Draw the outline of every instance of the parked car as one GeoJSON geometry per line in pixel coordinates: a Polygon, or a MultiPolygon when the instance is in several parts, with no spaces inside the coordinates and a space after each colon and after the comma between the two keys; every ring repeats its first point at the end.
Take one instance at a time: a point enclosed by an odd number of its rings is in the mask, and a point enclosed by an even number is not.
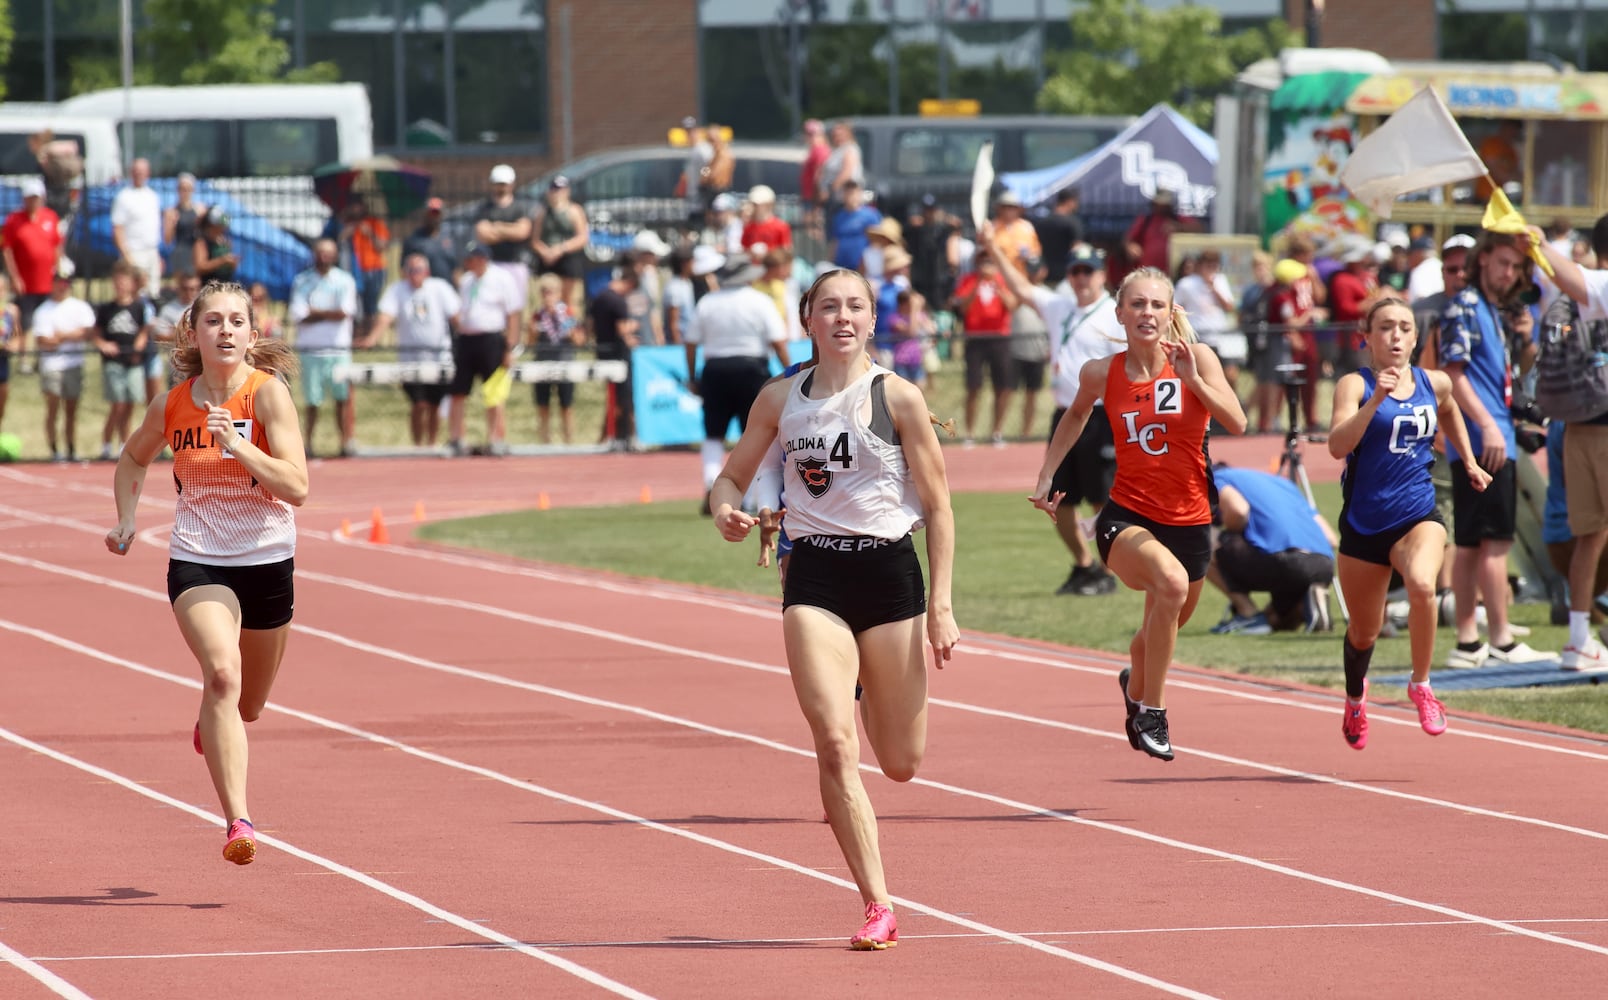
{"type": "Polygon", "coordinates": [[[986,141],[994,142],[993,163],[995,174],[1037,169],[1067,162],[1106,143],[1135,120],[1130,116],[1018,116],[936,117],[900,116],[863,117],[850,122],[862,151],[869,188],[882,212],[903,220],[924,194],[933,194],[945,209],[964,219],[969,218],[970,192],[978,153],[986,141]]]}
{"type": "MultiPolygon", "coordinates": [[[[518,196],[534,207],[541,199],[554,176],[562,175],[569,179],[573,199],[584,207],[594,235],[586,253],[593,262],[606,263],[641,230],[651,229],[668,238],[686,230],[688,221],[686,200],[673,196],[688,155],[686,148],[667,146],[622,147],[582,157],[549,172],[518,188],[518,196]]],[[[735,157],[732,192],[740,196],[758,184],[769,185],[777,194],[776,214],[796,226],[802,217],[799,178],[805,152],[801,145],[734,142],[730,145],[735,157]]],[[[467,242],[477,201],[456,206],[447,212],[442,225],[456,242],[467,242]]]]}

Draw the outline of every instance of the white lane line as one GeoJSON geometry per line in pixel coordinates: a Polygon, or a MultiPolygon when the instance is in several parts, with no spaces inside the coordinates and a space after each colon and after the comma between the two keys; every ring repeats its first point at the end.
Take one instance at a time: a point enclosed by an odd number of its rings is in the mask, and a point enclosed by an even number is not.
{"type": "MultiPolygon", "coordinates": [[[[1255,933],[1316,930],[1335,931],[1472,926],[1465,920],[1428,920],[1420,921],[1390,921],[1096,929],[1018,932],[1030,938],[1141,936],[1199,934],[1255,933]]],[[[92,962],[310,956],[438,951],[489,951],[506,950],[500,945],[481,943],[437,945],[352,947],[338,948],[176,953],[147,953],[34,957],[35,962],[54,964],[92,962]]],[[[549,950],[583,950],[652,948],[661,949],[781,945],[841,945],[841,935],[778,938],[685,938],[620,941],[525,942],[549,950]]],[[[931,933],[900,933],[901,941],[988,940],[992,935],[973,932],[931,933]]],[[[1608,918],[1535,918],[1510,921],[1519,925],[1594,924],[1608,923],[1608,918]]]]}
{"type": "MultiPolygon", "coordinates": [[[[651,820],[602,803],[558,791],[308,712],[270,702],[268,708],[308,723],[400,751],[412,756],[618,820],[760,862],[858,893],[854,882],[781,858],[679,827],[651,820]]],[[[907,898],[894,895],[891,900],[903,908],[1051,956],[1061,958],[1178,996],[1202,1000],[1216,1000],[1210,996],[1103,960],[1054,946],[907,898]]],[[[439,908],[360,873],[263,835],[261,841],[363,882],[419,908],[485,938],[550,961],[564,961],[439,908]]],[[[110,665],[193,689],[200,688],[199,682],[106,652],[43,630],[0,618],[0,627],[110,665]]],[[[222,818],[39,744],[0,728],[0,737],[35,750],[221,826],[222,818]]]]}
{"type": "MultiPolygon", "coordinates": [[[[302,537],[404,557],[599,590],[639,598],[646,597],[780,622],[780,608],[773,603],[746,603],[740,598],[720,592],[702,592],[678,585],[605,579],[578,572],[566,572],[516,565],[480,557],[405,546],[371,546],[335,532],[306,531],[302,537]]],[[[1114,667],[1126,662],[1117,654],[1088,650],[1087,657],[1109,661],[1098,665],[1072,659],[1022,653],[999,647],[997,636],[968,636],[962,652],[1068,671],[1108,676],[1114,667]]],[[[1608,762],[1607,754],[1485,732],[1484,728],[1512,728],[1504,724],[1463,718],[1446,734],[1608,762]]],[[[1333,712],[1333,705],[1258,693],[1220,682],[1194,681],[1175,676],[1168,681],[1171,687],[1206,692],[1265,704],[1323,713],[1333,712]]],[[[1416,728],[1417,720],[1378,714],[1384,723],[1416,728]]],[[[1580,740],[1584,737],[1560,735],[1559,739],[1580,740]]]]}
{"type": "MultiPolygon", "coordinates": [[[[715,662],[759,672],[787,677],[787,668],[706,651],[677,646],[453,598],[419,594],[300,569],[297,577],[353,589],[384,597],[470,611],[666,653],[703,662],[715,662]]],[[[1526,825],[1607,842],[1606,832],[1512,812],[1378,786],[1184,746],[1194,756],[1246,769],[1443,809],[1463,814],[1526,825]]],[[[370,645],[334,632],[292,623],[292,630],[379,655],[477,680],[565,698],[582,696],[481,671],[470,671],[370,645]]],[[[929,698],[931,705],[1108,740],[1123,738],[1105,730],[942,698],[929,698]]],[[[164,593],[66,567],[0,552],[0,560],[67,576],[155,600],[167,601],[164,593]]],[[[613,703],[587,702],[614,708],[613,703]]]]}
{"type": "MultiPolygon", "coordinates": [[[[712,662],[780,676],[789,675],[785,667],[684,647],[470,601],[395,589],[354,579],[298,569],[299,578],[361,591],[380,597],[465,611],[633,646],[703,662],[712,662]]],[[[1530,825],[1608,842],[1608,833],[1529,816],[1340,779],[1336,777],[1183,746],[1195,756],[1246,769],[1452,810],[1457,812],[1530,825]]],[[[1110,740],[1123,740],[1122,736],[1113,732],[949,699],[930,697],[929,702],[935,706],[1110,740]]]]}
{"type": "MultiPolygon", "coordinates": [[[[780,621],[780,610],[773,604],[746,604],[723,593],[694,591],[686,587],[606,580],[579,573],[565,573],[505,563],[478,557],[403,546],[368,546],[334,532],[300,531],[300,537],[394,555],[503,574],[590,588],[616,594],[685,603],[693,606],[780,621]]],[[[1071,672],[1110,676],[1112,664],[1119,662],[1112,654],[1090,651],[1093,658],[1109,659],[1111,663],[1100,665],[1081,663],[1069,656],[1058,658],[997,648],[998,638],[991,636],[968,637],[965,652],[1071,672]]],[[[1506,724],[1461,718],[1445,735],[1480,740],[1532,750],[1608,762],[1608,754],[1490,732],[1486,729],[1513,729],[1506,724]]],[[[1171,687],[1209,693],[1257,703],[1327,714],[1333,712],[1333,705],[1253,692],[1241,685],[1192,681],[1179,676],[1169,679],[1171,687]]],[[[49,524],[104,536],[103,527],[0,504],[0,512],[41,524],[49,524]]],[[[1415,728],[1418,722],[1377,711],[1371,717],[1384,724],[1415,728]]],[[[157,544],[168,526],[141,530],[140,538],[150,544],[157,544]]],[[[1557,739],[1581,742],[1588,737],[1560,735],[1557,739]]],[[[309,575],[307,569],[298,568],[298,576],[309,575]]]]}
{"type": "Polygon", "coordinates": [[[94,1000],[89,995],[55,973],[0,941],[0,962],[11,966],[40,983],[53,994],[66,1000],[94,1000]]]}
{"type": "MultiPolygon", "coordinates": [[[[258,833],[259,842],[345,877],[432,917],[493,943],[533,958],[616,995],[641,1000],[651,1000],[651,996],[572,961],[549,953],[459,915],[364,873],[273,836],[258,833]]],[[[223,817],[197,806],[154,790],[130,778],[31,740],[0,726],[0,739],[84,772],[222,828],[225,824],[223,817]]],[[[0,627],[25,634],[103,660],[111,659],[104,654],[41,631],[0,620],[0,627]]],[[[199,689],[199,682],[147,669],[143,671],[184,686],[199,689]]],[[[133,669],[138,665],[126,662],[119,664],[133,669]]]]}
{"type": "MultiPolygon", "coordinates": [[[[1277,863],[1108,822],[1086,818],[1015,799],[918,776],[911,784],[1011,809],[1246,866],[1535,939],[1608,956],[1608,947],[1579,942],[1464,911],[1321,875],[1277,863]]],[[[614,711],[814,760],[815,752],[749,733],[714,726],[633,705],[590,696],[443,663],[306,626],[301,630],[348,648],[454,676],[464,677],[614,711]]],[[[617,810],[526,783],[492,771],[296,710],[279,707],[284,713],[494,780],[614,815],[617,810]]],[[[138,664],[49,633],[0,619],[0,625],[100,660],[163,679],[178,680],[195,687],[197,682],[138,664]]],[[[641,819],[644,825],[779,865],[852,888],[853,883],[672,826],[641,819]]],[[[942,918],[981,930],[956,914],[943,914],[942,918]]],[[[903,904],[937,916],[943,912],[907,901],[903,904]]],[[[877,774],[877,767],[862,762],[861,770],[877,774]]],[[[1081,963],[1085,956],[1065,955],[1081,963]]]]}

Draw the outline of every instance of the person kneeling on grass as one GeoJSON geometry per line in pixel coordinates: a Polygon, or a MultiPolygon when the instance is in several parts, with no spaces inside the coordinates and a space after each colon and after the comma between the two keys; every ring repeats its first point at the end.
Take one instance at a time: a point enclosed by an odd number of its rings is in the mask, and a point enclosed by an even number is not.
{"type": "Polygon", "coordinates": [[[1443,704],[1434,697],[1429,681],[1437,618],[1435,585],[1445,547],[1446,528],[1437,509],[1429,469],[1438,428],[1462,458],[1471,490],[1482,493],[1492,481],[1473,449],[1448,376],[1409,365],[1415,337],[1413,312],[1400,298],[1382,298],[1368,311],[1363,322],[1370,367],[1343,376],[1335,387],[1328,445],[1332,456],[1345,459],[1340,535],[1339,578],[1351,615],[1342,650],[1347,695],[1341,733],[1353,749],[1364,750],[1369,736],[1366,709],[1367,673],[1377,638],[1383,626],[1392,568],[1402,576],[1408,593],[1412,674],[1408,690],[1425,733],[1440,735],[1447,727],[1443,704]]]}
{"type": "Polygon", "coordinates": [[[1255,470],[1238,469],[1219,464],[1213,471],[1219,494],[1220,530],[1206,579],[1227,595],[1231,604],[1222,621],[1210,630],[1215,634],[1264,635],[1276,631],[1303,629],[1312,632],[1331,629],[1327,592],[1334,575],[1333,531],[1291,480],[1255,470]],[[1259,590],[1271,594],[1266,609],[1258,609],[1248,595],[1259,590]]]}

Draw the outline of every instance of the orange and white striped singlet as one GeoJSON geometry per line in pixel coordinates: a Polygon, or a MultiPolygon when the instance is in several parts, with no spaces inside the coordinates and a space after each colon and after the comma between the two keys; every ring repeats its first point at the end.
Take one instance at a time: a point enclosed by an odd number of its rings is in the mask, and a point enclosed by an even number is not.
{"type": "MultiPolygon", "coordinates": [[[[174,526],[170,538],[171,558],[210,565],[265,565],[294,557],[296,538],[292,507],[263,488],[240,462],[222,450],[206,427],[206,408],[193,400],[194,377],[171,389],[166,400],[164,436],[173,453],[173,473],[178,494],[174,526]]],[[[269,441],[255,414],[255,391],[274,376],[261,370],[251,372],[239,390],[225,403],[239,432],[267,454],[269,441]]]]}

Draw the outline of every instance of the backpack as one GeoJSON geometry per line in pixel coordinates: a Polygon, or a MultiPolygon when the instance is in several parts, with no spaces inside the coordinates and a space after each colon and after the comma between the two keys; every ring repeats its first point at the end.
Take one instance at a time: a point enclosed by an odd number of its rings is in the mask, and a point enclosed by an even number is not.
{"type": "Polygon", "coordinates": [[[1608,412],[1608,322],[1581,322],[1577,304],[1566,295],[1560,295],[1543,314],[1535,369],[1535,401],[1547,417],[1569,423],[1589,421],[1608,412]]]}

